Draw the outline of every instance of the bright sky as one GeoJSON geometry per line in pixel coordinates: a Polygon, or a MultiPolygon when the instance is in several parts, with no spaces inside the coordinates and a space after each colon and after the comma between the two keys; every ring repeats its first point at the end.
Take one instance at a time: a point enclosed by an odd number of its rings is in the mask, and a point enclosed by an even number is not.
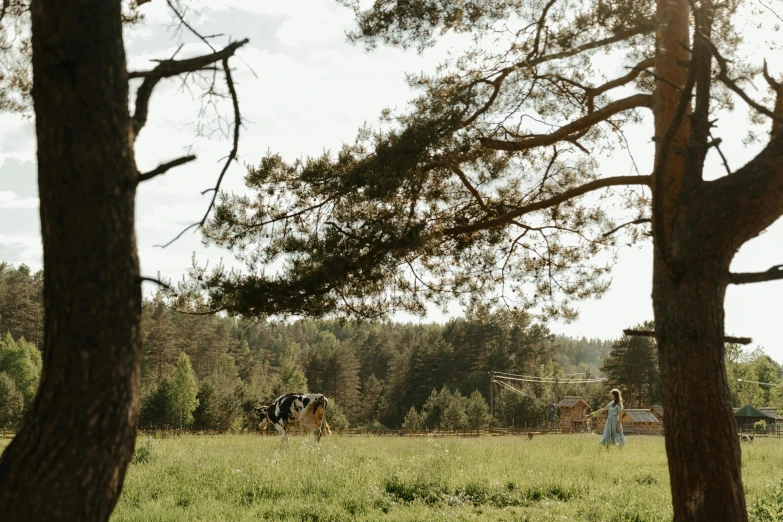
{"type": "MultiPolygon", "coordinates": [[[[281,153],[285,159],[319,154],[325,149],[335,150],[345,141],[351,141],[364,123],[375,124],[382,108],[403,108],[412,95],[404,81],[404,73],[432,70],[450,43],[424,55],[383,48],[369,53],[346,42],[344,31],[352,27],[352,13],[332,0],[283,1],[217,0],[188,15],[204,34],[225,33],[233,39],[251,39],[232,61],[244,121],[239,150],[243,163],[254,164],[269,150],[281,153]]],[[[150,107],[150,119],[137,141],[137,161],[141,172],[192,151],[199,160],[142,185],[137,201],[137,233],[143,275],[177,279],[188,269],[193,252],[201,262],[218,263],[226,252],[203,247],[197,234],[188,234],[166,249],[156,248],[203,215],[209,200],[199,192],[213,185],[231,143],[219,136],[196,138],[200,103],[174,79],[157,86],[150,107]]],[[[41,248],[35,168],[35,140],[33,123],[16,115],[0,114],[0,260],[41,268],[41,248]]],[[[552,330],[574,336],[617,338],[622,329],[651,318],[651,246],[622,249],[613,273],[612,288],[603,299],[580,304],[581,319],[571,324],[552,323],[552,330]]],[[[783,362],[783,281],[729,288],[726,300],[726,332],[731,335],[750,336],[774,358],[783,362]]],[[[179,36],[173,32],[164,2],[156,0],[142,7],[148,19],[126,37],[130,69],[152,68],[151,59],[169,57],[179,46],[179,36]]],[[[732,267],[736,271],[760,271],[783,262],[783,222],[779,221],[764,234],[747,244],[738,254],[732,267]]],[[[718,131],[734,169],[752,152],[741,144],[747,119],[740,114],[724,118],[718,131]]],[[[234,164],[229,171],[223,188],[243,191],[243,168],[234,164]]],[[[628,172],[627,156],[602,159],[612,175],[628,172]]],[[[639,150],[649,147],[649,127],[632,130],[644,145],[639,150]]],[[[179,56],[204,52],[200,46],[188,43],[179,56]]],[[[447,316],[434,311],[426,320],[444,321],[447,316]]],[[[649,172],[650,164],[639,164],[643,173],[649,172]]],[[[637,155],[637,160],[652,157],[648,154],[637,155]]]]}

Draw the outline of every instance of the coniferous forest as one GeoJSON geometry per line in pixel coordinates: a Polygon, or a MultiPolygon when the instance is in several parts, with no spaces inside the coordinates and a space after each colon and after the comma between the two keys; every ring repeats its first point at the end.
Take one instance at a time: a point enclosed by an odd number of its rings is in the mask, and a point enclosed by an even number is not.
{"type": "MultiPolygon", "coordinates": [[[[601,384],[560,384],[516,383],[519,393],[495,390],[495,425],[539,425],[547,420],[547,405],[566,395],[584,395],[594,408],[603,406],[608,388],[618,385],[623,391],[627,407],[644,408],[660,402],[660,379],[654,342],[648,338],[623,336],[615,340],[579,339],[552,334],[548,328],[526,315],[476,310],[444,324],[402,324],[390,322],[350,322],[331,320],[270,321],[184,313],[174,310],[161,294],[147,297],[143,305],[143,339],[141,428],[183,428],[213,430],[254,429],[258,423],[253,408],[287,392],[321,392],[330,399],[328,417],[331,428],[477,428],[490,423],[490,370],[545,377],[607,377],[601,384]]],[[[0,269],[0,427],[16,428],[33,399],[41,369],[42,310],[40,298],[42,273],[2,263],[0,269]]],[[[730,345],[726,361],[733,405],[783,406],[780,388],[737,381],[780,382],[781,366],[759,349],[749,352],[730,345]]]]}

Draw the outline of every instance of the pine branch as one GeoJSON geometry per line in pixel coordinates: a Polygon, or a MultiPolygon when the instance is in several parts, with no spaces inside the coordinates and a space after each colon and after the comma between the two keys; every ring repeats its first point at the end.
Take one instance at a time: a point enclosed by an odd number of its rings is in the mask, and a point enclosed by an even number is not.
{"type": "Polygon", "coordinates": [[[510,141],[487,138],[479,138],[480,144],[489,149],[511,151],[522,151],[537,147],[554,144],[560,141],[567,141],[576,133],[586,130],[599,123],[608,119],[616,114],[635,108],[650,107],[652,96],[648,94],[637,94],[611,103],[600,109],[570,123],[549,134],[528,137],[518,141],[510,141]]]}
{"type": "Polygon", "coordinates": [[[635,220],[622,224],[607,232],[602,235],[602,237],[608,237],[625,227],[635,225],[647,223],[651,223],[651,218],[640,218],[635,220]]]}
{"type": "MultiPolygon", "coordinates": [[[[776,97],[773,113],[783,116],[783,85],[772,78],[769,74],[766,60],[764,60],[763,69],[763,75],[768,84],[775,93],[776,97]]],[[[777,121],[773,121],[771,132],[771,137],[774,138],[783,127],[783,124],[777,121]]]]}
{"type": "Polygon", "coordinates": [[[163,174],[169,170],[176,167],[190,162],[196,159],[196,156],[192,155],[188,155],[160,165],[151,171],[139,175],[137,183],[147,181],[159,175],[163,174]]]}
{"type": "Polygon", "coordinates": [[[763,272],[729,273],[729,283],[736,285],[771,281],[783,279],[783,265],[776,265],[763,272]]]}
{"type": "Polygon", "coordinates": [[[779,115],[751,99],[744,90],[739,87],[734,80],[730,79],[727,73],[727,67],[728,61],[721,55],[712,41],[700,32],[696,32],[695,36],[707,46],[719,65],[719,71],[718,78],[730,89],[740,96],[747,104],[760,113],[767,116],[777,123],[783,123],[783,115],[779,115]]]}
{"type": "Polygon", "coordinates": [[[441,231],[445,235],[453,235],[464,234],[499,227],[509,224],[515,219],[523,215],[536,211],[554,207],[564,202],[592,191],[611,186],[640,185],[650,185],[651,176],[617,176],[608,178],[599,179],[571,189],[547,199],[529,204],[488,220],[466,225],[448,228],[441,231]]]}
{"type": "Polygon", "coordinates": [[[169,291],[174,291],[174,289],[168,284],[160,280],[160,279],[148,277],[140,277],[140,281],[143,282],[150,282],[155,284],[169,291]]]}
{"type": "Polygon", "coordinates": [[[487,206],[479,192],[470,182],[462,169],[456,164],[451,165],[451,170],[458,176],[462,183],[478,203],[481,208],[489,215],[493,215],[497,214],[487,206]]]}
{"type": "MultiPolygon", "coordinates": [[[[657,333],[653,331],[643,330],[625,329],[622,334],[629,336],[637,336],[657,338],[657,333]]],[[[747,337],[743,337],[723,336],[723,340],[725,343],[729,343],[747,345],[752,343],[752,339],[747,337]]]]}
{"type": "Polygon", "coordinates": [[[143,84],[137,89],[135,110],[133,118],[134,140],[147,121],[149,101],[154,88],[160,80],[186,73],[200,71],[214,63],[224,60],[234,55],[238,49],[248,43],[248,38],[230,44],[220,51],[183,60],[161,60],[154,69],[146,71],[129,72],[128,79],[139,78],[144,78],[143,84]]]}
{"type": "MultiPolygon", "coordinates": [[[[484,105],[463,122],[463,126],[467,126],[488,110],[494,102],[501,90],[503,81],[512,73],[523,68],[532,68],[547,62],[574,56],[586,51],[599,48],[631,38],[655,30],[655,23],[650,23],[633,28],[608,38],[588,42],[579,46],[559,52],[533,58],[534,53],[531,53],[526,61],[516,63],[497,72],[497,76],[492,80],[485,78],[475,81],[468,85],[468,89],[480,83],[485,83],[493,86],[493,91],[488,100],[484,105]]],[[[547,14],[545,10],[542,19],[547,14]]]]}
{"type": "Polygon", "coordinates": [[[600,86],[588,89],[587,93],[592,105],[592,99],[612,89],[626,85],[637,78],[642,72],[650,72],[645,69],[654,66],[655,62],[655,58],[649,58],[639,63],[635,66],[630,68],[631,69],[629,73],[623,76],[610,81],[600,86]]]}

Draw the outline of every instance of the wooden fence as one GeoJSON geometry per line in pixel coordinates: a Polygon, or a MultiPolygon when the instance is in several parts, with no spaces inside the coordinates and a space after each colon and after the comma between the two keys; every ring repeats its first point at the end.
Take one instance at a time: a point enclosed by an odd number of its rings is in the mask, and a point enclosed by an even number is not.
{"type": "MultiPolygon", "coordinates": [[[[471,430],[418,430],[406,429],[394,430],[390,429],[376,430],[352,429],[332,429],[332,436],[361,437],[470,437],[514,435],[524,436],[530,433],[537,435],[549,433],[561,433],[559,426],[555,427],[533,428],[507,428],[489,427],[471,430]]],[[[178,437],[185,435],[215,436],[229,434],[242,434],[256,436],[280,436],[277,432],[272,430],[256,431],[252,430],[244,431],[193,430],[161,429],[159,430],[139,430],[139,433],[156,438],[178,437]]],[[[289,430],[290,435],[303,435],[303,430],[294,428],[289,430]]]]}
{"type": "MultiPolygon", "coordinates": [[[[493,436],[520,436],[552,434],[561,434],[562,430],[558,422],[546,426],[521,428],[517,427],[490,427],[473,430],[410,430],[406,429],[394,430],[364,430],[360,429],[332,430],[333,436],[361,437],[470,437],[493,436]]],[[[179,437],[185,435],[212,436],[231,434],[242,434],[256,436],[278,436],[277,432],[269,430],[262,431],[248,430],[239,431],[225,430],[194,430],[161,429],[157,430],[138,430],[138,433],[156,438],[179,437]]],[[[754,438],[783,438],[783,423],[774,425],[768,425],[766,433],[755,432],[752,425],[739,427],[739,433],[746,435],[754,435],[754,438]]],[[[623,432],[628,435],[664,436],[663,427],[656,429],[625,427],[623,432]]],[[[10,430],[0,430],[0,439],[12,439],[16,433],[10,430]]],[[[302,434],[302,430],[295,429],[288,431],[292,434],[302,434]]],[[[595,430],[591,433],[601,434],[601,430],[595,430]]]]}

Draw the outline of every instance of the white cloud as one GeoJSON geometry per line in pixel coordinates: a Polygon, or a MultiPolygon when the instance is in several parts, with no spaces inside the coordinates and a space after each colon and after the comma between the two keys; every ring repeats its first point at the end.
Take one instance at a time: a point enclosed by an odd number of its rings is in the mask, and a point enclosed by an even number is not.
{"type": "Polygon", "coordinates": [[[27,209],[38,208],[39,204],[39,198],[20,198],[16,193],[9,191],[0,191],[0,208],[13,209],[27,209]]]}
{"type": "Polygon", "coordinates": [[[25,248],[41,248],[41,238],[37,236],[18,236],[0,234],[0,245],[17,246],[25,248]]]}
{"type": "Polygon", "coordinates": [[[323,5],[318,6],[314,5],[311,9],[304,10],[291,16],[283,21],[276,32],[276,37],[286,46],[301,46],[339,41],[345,39],[345,31],[353,26],[352,12],[346,10],[332,11],[325,9],[323,5]]]}

